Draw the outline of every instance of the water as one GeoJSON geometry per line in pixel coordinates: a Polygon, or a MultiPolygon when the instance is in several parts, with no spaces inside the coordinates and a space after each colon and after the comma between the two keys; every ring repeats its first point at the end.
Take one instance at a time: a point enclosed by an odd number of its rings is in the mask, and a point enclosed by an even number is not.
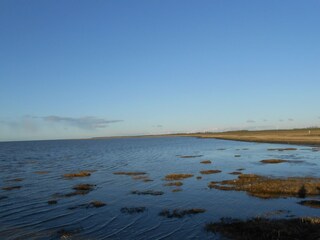
{"type": "Polygon", "coordinates": [[[284,217],[288,215],[303,216],[319,216],[320,210],[298,205],[298,198],[261,199],[250,196],[243,192],[214,190],[207,187],[209,182],[237,178],[229,173],[245,167],[244,173],[253,173],[271,176],[307,176],[320,177],[319,164],[319,152],[313,152],[311,147],[299,146],[297,151],[267,151],[268,148],[289,147],[285,145],[253,143],[183,137],[171,137],[169,138],[141,138],[94,140],[17,142],[0,143],[0,176],[1,187],[18,185],[22,188],[10,191],[0,190],[0,239],[60,239],[58,231],[65,230],[73,233],[65,239],[220,239],[219,235],[204,231],[205,224],[226,217],[243,219],[262,215],[277,210],[287,210],[283,213],[272,217],[284,217]],[[163,177],[170,173],[192,173],[195,177],[183,180],[182,192],[172,192],[173,187],[165,187],[163,177]],[[204,208],[207,212],[178,219],[159,216],[161,209],[175,209],[204,208]],[[96,189],[88,194],[59,198],[57,193],[64,194],[72,192],[72,187],[79,183],[96,184],[96,189]],[[145,171],[153,181],[149,182],[134,180],[129,176],[114,175],[115,171],[145,171]],[[63,178],[62,174],[76,172],[83,170],[98,170],[89,177],[70,179],[63,178]],[[259,162],[261,159],[280,158],[288,160],[303,160],[303,163],[287,163],[264,165],[259,162]],[[94,200],[98,200],[107,203],[106,207],[96,208],[77,208],[72,210],[68,209],[94,200]],[[153,190],[165,192],[162,196],[139,195],[130,194],[131,190],[153,190]],[[146,212],[129,215],[119,211],[124,207],[147,207],[146,212]],[[201,181],[194,178],[201,175],[199,171],[208,169],[220,169],[221,174],[203,175],[201,181]],[[197,158],[181,158],[176,155],[204,155],[197,158]],[[57,199],[58,204],[48,205],[47,201],[57,199]],[[203,160],[211,160],[213,164],[199,164],[203,160]],[[16,178],[24,178],[22,182],[9,182],[16,178]],[[36,174],[35,171],[48,171],[48,174],[36,174]]]}

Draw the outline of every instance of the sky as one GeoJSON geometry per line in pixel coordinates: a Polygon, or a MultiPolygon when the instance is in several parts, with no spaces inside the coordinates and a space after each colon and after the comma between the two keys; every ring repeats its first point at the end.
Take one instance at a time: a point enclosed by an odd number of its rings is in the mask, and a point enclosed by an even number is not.
{"type": "Polygon", "coordinates": [[[237,129],[270,129],[320,126],[320,1],[274,0],[262,1],[250,0],[75,0],[0,0],[0,141],[58,139],[86,138],[90,137],[153,134],[204,131],[219,131],[237,129]]]}

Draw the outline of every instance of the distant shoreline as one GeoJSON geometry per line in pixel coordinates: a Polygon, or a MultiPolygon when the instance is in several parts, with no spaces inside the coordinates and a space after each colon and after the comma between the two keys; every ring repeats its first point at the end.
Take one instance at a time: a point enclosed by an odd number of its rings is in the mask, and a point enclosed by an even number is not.
{"type": "Polygon", "coordinates": [[[301,129],[279,130],[272,130],[250,131],[235,131],[216,133],[205,133],[193,134],[192,136],[203,138],[213,138],[217,139],[238,141],[253,142],[267,143],[286,144],[305,145],[320,146],[320,128],[312,128],[308,129],[301,129]]]}
{"type": "Polygon", "coordinates": [[[297,129],[275,130],[271,130],[249,131],[246,130],[238,131],[218,132],[214,133],[186,133],[174,134],[152,135],[129,136],[109,137],[100,137],[90,138],[93,140],[107,139],[124,138],[148,138],[171,137],[187,137],[210,138],[225,140],[228,140],[250,142],[270,143],[281,144],[286,144],[305,145],[320,146],[320,128],[308,128],[306,129],[297,129]]]}

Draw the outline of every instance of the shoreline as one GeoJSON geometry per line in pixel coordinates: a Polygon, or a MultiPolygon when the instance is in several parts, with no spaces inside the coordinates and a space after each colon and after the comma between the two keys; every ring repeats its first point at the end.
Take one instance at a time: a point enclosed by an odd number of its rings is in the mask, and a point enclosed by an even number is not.
{"type": "Polygon", "coordinates": [[[250,131],[235,131],[216,133],[206,133],[192,134],[192,136],[200,138],[211,138],[224,140],[228,140],[250,142],[264,143],[281,144],[306,145],[311,146],[316,146],[314,147],[320,146],[320,128],[314,129],[302,129],[280,130],[272,130],[250,131]]]}

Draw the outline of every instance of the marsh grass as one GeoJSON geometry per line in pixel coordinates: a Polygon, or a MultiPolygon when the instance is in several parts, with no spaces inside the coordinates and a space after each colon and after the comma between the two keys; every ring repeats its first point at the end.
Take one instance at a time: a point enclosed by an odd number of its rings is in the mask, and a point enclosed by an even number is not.
{"type": "Polygon", "coordinates": [[[216,174],[221,172],[221,170],[204,170],[200,171],[200,173],[205,175],[210,174],[216,174]]]}
{"type": "Polygon", "coordinates": [[[255,218],[247,220],[240,220],[227,218],[223,218],[220,222],[206,224],[205,230],[215,233],[219,233],[231,239],[240,240],[244,239],[249,240],[254,240],[258,239],[265,240],[276,240],[309,239],[319,239],[320,233],[320,218],[306,218],[284,219],[274,219],[270,220],[265,218],[255,218]]]}
{"type": "Polygon", "coordinates": [[[165,180],[170,181],[177,180],[181,180],[195,176],[192,174],[187,174],[175,173],[171,173],[173,174],[169,174],[165,176],[165,180]]]}

